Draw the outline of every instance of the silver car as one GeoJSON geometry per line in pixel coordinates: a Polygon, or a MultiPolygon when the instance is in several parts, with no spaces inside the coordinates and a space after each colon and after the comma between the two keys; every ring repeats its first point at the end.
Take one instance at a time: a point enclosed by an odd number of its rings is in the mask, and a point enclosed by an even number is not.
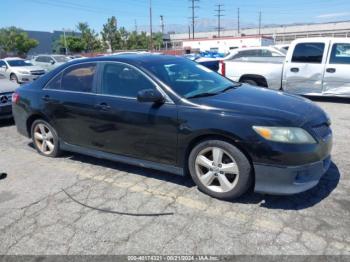
{"type": "Polygon", "coordinates": [[[37,66],[35,66],[29,62],[23,59],[16,57],[12,58],[7,58],[0,60],[0,74],[4,76],[8,79],[19,84],[33,81],[45,74],[45,70],[37,66]]]}
{"type": "Polygon", "coordinates": [[[66,56],[62,55],[39,55],[30,61],[33,63],[33,64],[41,67],[47,71],[50,71],[59,66],[69,61],[69,60],[66,56]]]}
{"type": "Polygon", "coordinates": [[[18,86],[18,85],[8,80],[5,76],[1,75],[0,76],[0,120],[5,119],[11,118],[12,116],[12,104],[11,102],[12,94],[18,86]]]}

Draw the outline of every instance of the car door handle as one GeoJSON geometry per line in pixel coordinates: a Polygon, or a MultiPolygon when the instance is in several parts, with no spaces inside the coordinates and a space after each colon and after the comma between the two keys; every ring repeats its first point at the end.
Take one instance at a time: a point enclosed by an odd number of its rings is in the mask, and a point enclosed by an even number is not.
{"type": "Polygon", "coordinates": [[[294,73],[295,73],[299,72],[299,68],[291,68],[290,71],[294,73]]]}
{"type": "Polygon", "coordinates": [[[42,97],[42,100],[46,102],[50,101],[50,96],[48,95],[46,95],[42,97]]]}
{"type": "Polygon", "coordinates": [[[95,108],[102,111],[107,111],[111,109],[111,108],[108,104],[104,103],[99,104],[95,105],[95,108]]]}
{"type": "Polygon", "coordinates": [[[326,72],[331,73],[335,73],[336,71],[336,69],[334,68],[328,68],[327,67],[326,72]]]}

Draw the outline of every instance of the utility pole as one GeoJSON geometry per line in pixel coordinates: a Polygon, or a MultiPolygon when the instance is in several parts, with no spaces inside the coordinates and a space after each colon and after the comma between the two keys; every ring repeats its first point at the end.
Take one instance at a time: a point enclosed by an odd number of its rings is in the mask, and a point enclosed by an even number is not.
{"type": "Polygon", "coordinates": [[[261,34],[261,27],[262,13],[263,12],[259,11],[259,37],[261,34]]]}
{"type": "Polygon", "coordinates": [[[214,10],[218,13],[214,16],[217,16],[218,20],[218,24],[217,28],[218,32],[218,38],[220,38],[220,33],[223,28],[221,26],[221,17],[224,16],[222,13],[224,10],[222,9],[223,5],[221,4],[217,4],[219,5],[215,5],[217,6],[217,10],[214,10]]]}
{"type": "Polygon", "coordinates": [[[66,36],[66,29],[63,28],[64,39],[65,51],[65,55],[68,55],[68,50],[66,36]]]}
{"type": "Polygon", "coordinates": [[[240,34],[240,8],[238,8],[237,11],[237,31],[239,37],[240,34]]]}
{"type": "Polygon", "coordinates": [[[192,10],[192,18],[191,16],[192,24],[192,37],[194,40],[195,36],[195,29],[194,31],[195,24],[195,20],[197,17],[195,15],[195,9],[200,7],[198,6],[196,6],[195,3],[200,1],[198,0],[188,0],[191,1],[191,5],[190,7],[192,10]]]}
{"type": "Polygon", "coordinates": [[[136,34],[138,32],[138,28],[137,21],[135,18],[134,22],[135,28],[135,29],[136,34]]]}
{"type": "Polygon", "coordinates": [[[188,29],[188,38],[191,39],[191,27],[189,24],[188,29]]]}
{"type": "Polygon", "coordinates": [[[164,20],[164,16],[162,15],[160,15],[161,23],[161,32],[163,36],[164,34],[164,27],[165,29],[164,20]]]}
{"type": "Polygon", "coordinates": [[[152,52],[153,48],[153,35],[152,26],[153,28],[152,19],[152,0],[149,0],[149,7],[150,23],[150,49],[152,52]]]}

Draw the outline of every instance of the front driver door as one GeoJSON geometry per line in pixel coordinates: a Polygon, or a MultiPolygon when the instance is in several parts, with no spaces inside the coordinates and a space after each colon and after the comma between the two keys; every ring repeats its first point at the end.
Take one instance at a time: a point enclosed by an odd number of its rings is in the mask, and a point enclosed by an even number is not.
{"type": "Polygon", "coordinates": [[[99,93],[97,100],[97,106],[99,111],[98,118],[98,125],[95,126],[95,131],[98,132],[99,144],[101,150],[108,152],[161,163],[166,164],[175,164],[176,160],[177,138],[178,125],[177,116],[177,106],[170,100],[163,104],[145,103],[138,102],[137,97],[137,92],[143,89],[159,88],[153,81],[136,67],[122,63],[116,62],[110,62],[104,64],[101,74],[99,93]]]}

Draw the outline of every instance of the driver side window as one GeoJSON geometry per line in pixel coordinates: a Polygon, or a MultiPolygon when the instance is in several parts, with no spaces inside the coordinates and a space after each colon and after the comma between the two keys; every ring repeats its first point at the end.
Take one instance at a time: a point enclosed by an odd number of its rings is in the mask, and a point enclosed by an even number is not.
{"type": "Polygon", "coordinates": [[[141,73],[137,70],[132,67],[125,64],[117,63],[107,63],[104,67],[102,77],[102,94],[109,95],[127,97],[136,98],[139,91],[146,89],[153,89],[155,88],[154,84],[141,73]]]}

